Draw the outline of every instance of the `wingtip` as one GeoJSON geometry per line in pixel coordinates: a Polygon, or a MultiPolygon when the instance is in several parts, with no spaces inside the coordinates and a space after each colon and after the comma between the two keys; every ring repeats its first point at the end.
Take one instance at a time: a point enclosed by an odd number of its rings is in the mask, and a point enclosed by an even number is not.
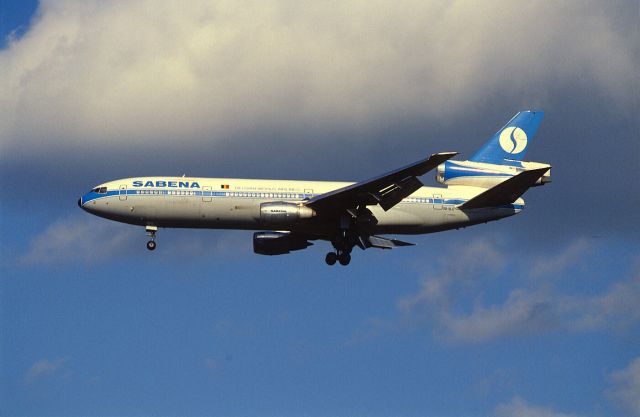
{"type": "Polygon", "coordinates": [[[432,157],[447,157],[447,159],[451,158],[459,154],[459,152],[438,152],[440,153],[433,154],[432,157]]]}

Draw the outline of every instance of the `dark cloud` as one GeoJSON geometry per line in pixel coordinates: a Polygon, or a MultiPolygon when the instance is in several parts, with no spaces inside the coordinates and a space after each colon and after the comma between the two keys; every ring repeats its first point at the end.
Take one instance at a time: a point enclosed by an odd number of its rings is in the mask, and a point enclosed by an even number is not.
{"type": "Polygon", "coordinates": [[[640,155],[637,78],[638,50],[634,2],[605,5],[590,2],[483,4],[467,3],[417,4],[401,9],[386,3],[362,7],[344,2],[340,7],[259,2],[241,7],[230,3],[197,2],[188,8],[167,1],[160,6],[143,1],[120,3],[43,2],[40,17],[26,35],[0,52],[4,83],[0,103],[4,116],[0,125],[2,188],[14,197],[2,203],[12,213],[36,196],[47,199],[47,209],[62,213],[70,209],[80,193],[101,181],[138,175],[182,174],[208,176],[360,180],[438,151],[455,150],[468,156],[519,109],[542,108],[547,114],[527,159],[553,164],[553,184],[526,194],[531,211],[518,227],[538,241],[568,235],[617,236],[637,240],[640,208],[638,159],[640,155]],[[137,17],[146,12],[156,17],[142,21],[137,17]],[[126,35],[134,27],[137,36],[126,35]]]}

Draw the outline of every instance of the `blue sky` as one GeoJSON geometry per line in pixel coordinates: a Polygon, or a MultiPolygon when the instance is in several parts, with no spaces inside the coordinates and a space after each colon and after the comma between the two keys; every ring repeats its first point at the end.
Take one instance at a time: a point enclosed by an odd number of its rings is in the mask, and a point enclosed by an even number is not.
{"type": "Polygon", "coordinates": [[[397,416],[595,417],[640,415],[640,241],[640,146],[638,140],[638,8],[634,3],[562,2],[418,2],[399,8],[391,3],[247,2],[103,2],[69,0],[1,3],[0,108],[1,253],[0,302],[0,414],[15,416],[212,416],[397,416]],[[418,245],[400,250],[356,252],[349,268],[327,267],[322,260],[328,247],[320,241],[308,250],[281,257],[253,255],[250,231],[160,230],[158,251],[147,252],[143,230],[93,217],[77,209],[76,198],[101,181],[137,175],[176,175],[356,180],[370,177],[439,151],[460,151],[466,158],[517,111],[528,108],[544,109],[546,116],[526,158],[553,164],[553,184],[526,193],[527,209],[519,216],[465,230],[405,238],[418,245]]]}

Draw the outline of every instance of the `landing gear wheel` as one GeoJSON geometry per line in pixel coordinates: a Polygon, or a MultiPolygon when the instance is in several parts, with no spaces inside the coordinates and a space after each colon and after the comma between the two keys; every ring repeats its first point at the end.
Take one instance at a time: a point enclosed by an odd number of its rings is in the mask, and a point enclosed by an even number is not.
{"type": "Polygon", "coordinates": [[[147,242],[147,246],[146,244],[148,250],[152,251],[156,249],[156,242],[152,240],[151,240],[147,242]]]}
{"type": "Polygon", "coordinates": [[[328,252],[325,258],[325,262],[329,265],[333,265],[336,263],[337,259],[337,254],[333,252],[328,252]]]}
{"type": "Polygon", "coordinates": [[[338,255],[338,260],[341,265],[345,266],[349,264],[351,260],[351,255],[347,252],[341,252],[339,256],[338,255]]]}

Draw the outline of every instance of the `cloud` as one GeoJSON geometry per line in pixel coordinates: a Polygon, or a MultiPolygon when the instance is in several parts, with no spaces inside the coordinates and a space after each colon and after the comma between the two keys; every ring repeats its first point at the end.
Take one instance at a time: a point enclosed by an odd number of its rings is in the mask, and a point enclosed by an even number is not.
{"type": "Polygon", "coordinates": [[[30,244],[28,251],[19,259],[23,264],[30,265],[45,264],[43,265],[60,264],[71,262],[80,262],[93,263],[107,260],[118,254],[126,253],[133,243],[134,237],[134,228],[109,223],[92,219],[85,215],[84,217],[74,216],[54,221],[43,233],[34,237],[30,244]]]}
{"type": "Polygon", "coordinates": [[[602,329],[610,326],[622,330],[640,321],[640,312],[637,307],[637,303],[640,298],[640,267],[629,275],[629,277],[614,283],[607,289],[599,294],[591,296],[567,296],[561,300],[564,305],[564,312],[569,318],[569,326],[572,330],[583,331],[602,329]]]}
{"type": "Polygon", "coordinates": [[[485,240],[477,240],[455,248],[442,255],[445,260],[422,277],[419,290],[398,300],[397,307],[401,315],[400,326],[412,325],[432,327],[435,334],[454,342],[482,342],[508,336],[563,330],[577,332],[594,331],[611,328],[623,330],[640,322],[640,314],[635,306],[640,296],[640,269],[631,271],[630,275],[620,277],[607,288],[598,293],[585,295],[563,292],[558,284],[564,274],[580,264],[593,247],[579,237],[554,256],[528,254],[532,259],[515,255],[508,262],[502,254],[514,254],[501,244],[485,240]],[[508,290],[504,297],[495,299],[490,302],[483,300],[485,288],[490,288],[492,282],[503,278],[511,280],[516,287],[508,290]],[[540,279],[541,274],[550,279],[540,279]]]}
{"type": "Polygon", "coordinates": [[[397,302],[398,308],[407,318],[417,314],[435,319],[437,332],[452,341],[476,342],[516,333],[547,328],[553,313],[546,296],[542,291],[535,292],[519,289],[511,291],[503,303],[486,306],[475,293],[483,293],[479,289],[480,283],[489,281],[491,276],[499,277],[509,263],[504,254],[511,253],[490,240],[479,239],[459,246],[443,255],[441,264],[423,276],[419,291],[415,294],[404,297],[397,302]]]}
{"type": "Polygon", "coordinates": [[[24,376],[23,380],[25,384],[31,384],[43,377],[47,375],[52,375],[57,372],[59,372],[65,365],[68,359],[64,358],[60,358],[53,360],[49,360],[45,358],[33,364],[24,376]]]}
{"type": "Polygon", "coordinates": [[[495,416],[498,417],[580,417],[576,414],[569,414],[556,411],[551,408],[533,405],[529,404],[520,398],[516,397],[508,403],[499,405],[495,411],[495,416]]]}
{"type": "Polygon", "coordinates": [[[406,312],[426,303],[446,308],[451,304],[452,287],[457,287],[462,290],[467,289],[471,286],[476,275],[486,272],[496,273],[502,270],[506,263],[506,259],[493,243],[486,240],[478,239],[455,248],[452,252],[457,262],[450,262],[450,257],[444,256],[439,269],[434,275],[432,271],[425,276],[421,283],[421,288],[418,293],[403,298],[398,301],[398,309],[406,312]]]}
{"type": "Polygon", "coordinates": [[[584,256],[586,251],[591,247],[590,243],[585,239],[577,239],[559,255],[538,259],[530,273],[534,277],[540,277],[552,275],[556,275],[562,272],[575,263],[584,256]]]}
{"type": "Polygon", "coordinates": [[[416,116],[449,119],[496,95],[517,97],[526,89],[537,91],[522,103],[532,105],[561,85],[584,85],[625,106],[635,99],[628,86],[636,67],[633,19],[624,19],[624,7],[605,6],[597,2],[512,2],[507,6],[496,0],[482,3],[409,1],[401,6],[385,1],[308,2],[265,0],[244,2],[197,0],[189,2],[138,0],[126,2],[109,1],[43,0],[33,24],[21,38],[10,40],[7,48],[0,52],[0,113],[0,149],[4,159],[14,150],[70,149],[87,144],[97,147],[168,145],[173,147],[208,142],[222,143],[266,130],[301,132],[343,129],[367,129],[416,116]]]}
{"type": "Polygon", "coordinates": [[[449,338],[458,341],[484,341],[507,335],[523,334],[547,330],[555,327],[553,305],[545,294],[531,292],[517,289],[510,292],[504,304],[485,306],[477,303],[469,314],[444,313],[442,319],[442,324],[446,330],[449,338]]]}
{"type": "Polygon", "coordinates": [[[612,400],[622,408],[626,409],[635,416],[640,416],[640,356],[631,361],[626,368],[613,372],[610,376],[613,386],[607,393],[612,400]]]}
{"type": "MultiPolygon", "coordinates": [[[[18,260],[24,265],[59,265],[80,262],[90,264],[106,262],[115,257],[129,253],[137,247],[144,252],[145,234],[143,228],[94,218],[86,214],[54,220],[43,232],[32,239],[26,252],[18,260]]],[[[166,235],[166,245],[171,247],[172,253],[177,256],[196,258],[216,254],[224,256],[226,260],[252,253],[251,234],[243,231],[173,231],[169,236],[167,231],[161,230],[158,234],[158,239],[166,235]]]]}
{"type": "Polygon", "coordinates": [[[536,107],[548,111],[531,159],[553,163],[557,181],[537,193],[554,204],[545,214],[545,229],[525,220],[525,232],[538,242],[569,235],[624,235],[636,241],[640,235],[632,214],[640,210],[640,196],[629,195],[627,184],[640,176],[635,168],[639,143],[633,139],[639,128],[636,116],[635,69],[640,65],[635,2],[626,1],[606,5],[598,1],[481,2],[461,1],[424,2],[411,0],[400,5],[382,1],[305,2],[272,0],[237,2],[228,0],[158,1],[43,0],[29,29],[0,50],[0,184],[11,197],[2,203],[19,213],[24,202],[45,197],[52,207],[63,207],[71,194],[108,179],[145,175],[166,174],[234,177],[307,178],[344,180],[363,179],[404,164],[433,151],[456,150],[467,155],[518,109],[536,107]],[[610,209],[610,198],[601,198],[603,188],[612,199],[624,199],[627,210],[593,222],[593,213],[610,209]],[[606,155],[616,168],[603,175],[594,174],[593,161],[602,159],[603,147],[614,142],[616,151],[606,155]],[[575,210],[576,201],[590,201],[589,209],[575,210]],[[21,181],[15,181],[13,173],[21,172],[21,181]]]}

